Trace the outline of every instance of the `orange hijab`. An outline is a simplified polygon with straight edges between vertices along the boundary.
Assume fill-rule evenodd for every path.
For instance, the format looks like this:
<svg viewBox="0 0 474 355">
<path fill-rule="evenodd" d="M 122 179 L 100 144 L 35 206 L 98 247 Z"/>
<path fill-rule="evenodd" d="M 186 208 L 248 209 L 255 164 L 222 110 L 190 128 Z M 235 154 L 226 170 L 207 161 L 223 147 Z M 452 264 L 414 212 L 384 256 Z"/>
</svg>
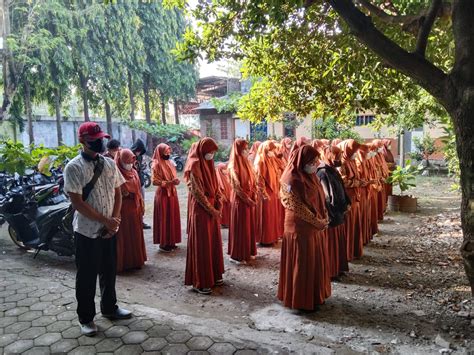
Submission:
<svg viewBox="0 0 474 355">
<path fill-rule="evenodd" d="M 184 177 L 185 181 L 189 181 L 191 173 L 193 175 L 197 182 L 210 198 L 215 197 L 219 186 L 214 166 L 214 160 L 205 160 L 205 155 L 212 152 L 215 152 L 219 149 L 216 143 L 212 138 L 206 137 L 191 145 L 184 171 Z"/>
<path fill-rule="evenodd" d="M 250 161 L 246 158 L 242 156 L 242 151 L 248 147 L 248 141 L 241 139 L 236 139 L 233 144 L 230 155 L 228 166 L 228 170 L 239 182 L 241 188 L 245 193 L 249 194 L 255 191 L 256 185 L 255 177 Z"/>
<path fill-rule="evenodd" d="M 116 164 L 119 170 L 126 181 L 123 185 L 129 193 L 141 196 L 141 186 L 138 174 L 135 169 L 127 170 L 123 168 L 122 164 L 134 164 L 136 161 L 136 157 L 134 153 L 129 149 L 121 149 L 116 153 L 115 160 Z"/>
<path fill-rule="evenodd" d="M 388 146 L 391 145 L 392 141 L 389 139 L 382 139 L 383 147 L 384 149 L 383 154 L 386 162 L 389 163 L 395 163 L 395 160 L 391 150 L 388 149 Z"/>
<path fill-rule="evenodd" d="M 253 163 L 254 163 L 257 153 L 258 149 L 261 144 L 261 142 L 259 141 L 255 141 L 252 146 L 249 153 L 248 159 Z"/>
<path fill-rule="evenodd" d="M 290 153 L 290 157 L 293 152 L 294 151 L 299 148 L 306 144 L 310 143 L 310 140 L 305 137 L 299 137 L 294 143 L 292 147 Z"/>
<path fill-rule="evenodd" d="M 159 180 L 166 181 L 171 181 L 177 178 L 176 169 L 174 165 L 172 164 L 170 160 L 165 160 L 164 158 L 165 152 L 169 146 L 163 143 L 161 143 L 155 148 L 153 156 L 152 171 L 153 175 L 159 178 Z M 170 195 L 170 191 L 175 189 L 168 189 L 168 196 Z"/>
<path fill-rule="evenodd" d="M 223 198 L 226 201 L 230 201 L 231 189 L 230 181 L 229 180 L 227 164 L 225 163 L 219 163 L 216 167 L 216 174 L 219 185 L 220 191 L 222 192 Z"/>
<path fill-rule="evenodd" d="M 350 179 L 357 178 L 359 175 L 357 170 L 357 166 L 355 161 L 351 159 L 352 155 L 357 152 L 360 146 L 358 142 L 353 139 L 349 139 L 341 142 L 338 146 L 342 151 L 342 158 L 341 160 L 346 169 L 347 178 Z"/>
<path fill-rule="evenodd" d="M 334 162 L 339 160 L 340 162 L 342 155 L 342 151 L 339 147 L 331 145 L 324 147 L 322 155 L 323 160 L 329 165 L 334 167 Z"/>
<path fill-rule="evenodd" d="M 295 149 L 292 153 L 288 164 L 282 176 L 281 181 L 284 184 L 288 185 L 292 192 L 294 193 L 309 206 L 313 213 L 317 214 L 319 218 L 323 219 L 326 218 L 325 203 L 325 195 L 322 187 L 316 174 L 309 174 L 304 171 L 305 165 L 311 163 L 320 156 L 317 150 L 313 147 L 309 145 L 304 145 L 300 148 Z"/>
<path fill-rule="evenodd" d="M 292 143 L 292 142 L 291 138 L 287 137 L 285 137 L 280 141 L 281 147 L 280 151 L 283 155 L 283 157 L 287 163 L 288 160 L 290 155 L 291 147 L 289 148 L 288 149 L 287 145 Z"/>
<path fill-rule="evenodd" d="M 259 146 L 255 160 L 254 165 L 258 175 L 262 176 L 266 183 L 273 193 L 279 193 L 279 180 L 278 182 L 279 166 L 275 156 L 270 156 L 270 153 L 275 154 L 276 146 L 274 141 L 266 141 Z"/>
</svg>

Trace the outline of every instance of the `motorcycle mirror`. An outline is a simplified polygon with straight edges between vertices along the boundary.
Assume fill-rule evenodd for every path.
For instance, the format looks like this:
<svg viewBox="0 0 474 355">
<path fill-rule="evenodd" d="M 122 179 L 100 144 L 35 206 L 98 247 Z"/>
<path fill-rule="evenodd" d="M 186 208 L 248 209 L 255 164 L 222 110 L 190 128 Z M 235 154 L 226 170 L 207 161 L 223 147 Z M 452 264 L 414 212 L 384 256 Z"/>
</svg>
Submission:
<svg viewBox="0 0 474 355">
<path fill-rule="evenodd" d="M 25 175 L 28 176 L 30 176 L 34 174 L 36 172 L 32 169 L 26 169 L 25 171 Z"/>
</svg>

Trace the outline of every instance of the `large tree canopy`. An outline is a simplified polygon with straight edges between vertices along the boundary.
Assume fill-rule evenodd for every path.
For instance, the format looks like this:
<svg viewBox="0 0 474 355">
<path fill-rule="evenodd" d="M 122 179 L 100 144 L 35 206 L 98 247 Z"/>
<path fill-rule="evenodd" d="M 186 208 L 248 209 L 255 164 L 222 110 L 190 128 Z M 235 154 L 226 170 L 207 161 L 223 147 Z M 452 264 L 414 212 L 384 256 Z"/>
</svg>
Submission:
<svg viewBox="0 0 474 355">
<path fill-rule="evenodd" d="M 202 51 L 212 60 L 227 57 L 244 58 L 245 75 L 260 78 L 243 104 L 243 116 L 255 120 L 278 117 L 281 111 L 288 110 L 304 114 L 333 115 L 343 118 L 353 117 L 354 110 L 369 109 L 382 113 L 394 113 L 394 98 L 414 99 L 423 94 L 415 85 L 422 87 L 449 113 L 455 128 L 461 169 L 462 205 L 462 220 L 465 240 L 462 249 L 467 274 L 474 294 L 474 88 L 474 0 L 396 0 L 255 0 L 249 1 L 215 0 L 199 2 L 192 12 L 199 29 L 186 32 L 184 41 L 178 45 L 177 52 L 184 58 L 196 57 Z M 184 6 L 185 0 L 167 0 L 172 4 Z"/>
</svg>

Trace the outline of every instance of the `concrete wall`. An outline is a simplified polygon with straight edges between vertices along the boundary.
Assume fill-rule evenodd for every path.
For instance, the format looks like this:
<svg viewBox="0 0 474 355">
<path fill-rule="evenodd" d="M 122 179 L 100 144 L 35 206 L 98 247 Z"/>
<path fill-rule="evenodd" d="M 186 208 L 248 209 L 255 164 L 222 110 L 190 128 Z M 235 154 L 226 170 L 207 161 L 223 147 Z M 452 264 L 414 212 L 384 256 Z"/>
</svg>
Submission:
<svg viewBox="0 0 474 355">
<path fill-rule="evenodd" d="M 33 122 L 33 130 L 35 142 L 36 145 L 42 144 L 47 147 L 55 147 L 58 145 L 57 138 L 56 121 L 49 119 L 41 119 Z M 79 121 L 68 121 L 61 124 L 64 145 L 74 145 L 78 144 L 77 133 L 80 124 L 84 122 L 83 120 Z M 119 140 L 124 147 L 130 147 L 132 143 L 132 131 L 129 127 L 114 121 L 112 132 L 107 132 L 114 138 Z M 2 135 L 6 138 L 14 139 L 13 130 L 9 122 L 0 122 L 0 136 Z M 24 132 L 17 132 L 17 139 L 25 145 L 29 145 L 30 142 L 26 126 Z M 136 137 L 146 140 L 146 135 L 144 132 L 136 131 Z M 107 131 L 107 127 L 106 122 L 102 121 L 98 122 L 104 131 Z"/>
</svg>

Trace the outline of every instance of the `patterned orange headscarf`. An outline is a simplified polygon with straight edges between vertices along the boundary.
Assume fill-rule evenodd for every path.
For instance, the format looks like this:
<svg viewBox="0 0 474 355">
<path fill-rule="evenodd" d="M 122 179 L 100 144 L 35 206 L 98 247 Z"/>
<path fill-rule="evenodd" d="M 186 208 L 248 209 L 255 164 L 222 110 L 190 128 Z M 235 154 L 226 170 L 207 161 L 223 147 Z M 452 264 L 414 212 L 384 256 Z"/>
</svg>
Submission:
<svg viewBox="0 0 474 355">
<path fill-rule="evenodd" d="M 228 169 L 229 171 L 238 181 L 242 190 L 246 193 L 251 195 L 255 190 L 256 186 L 255 175 L 251 165 L 250 161 L 241 154 L 248 146 L 248 141 L 241 139 L 236 139 L 233 144 L 229 160 Z"/>
<path fill-rule="evenodd" d="M 282 176 L 281 181 L 284 184 L 288 185 L 293 193 L 294 193 L 309 206 L 313 213 L 317 214 L 318 218 L 325 219 L 327 214 L 325 208 L 325 194 L 320 182 L 316 174 L 309 174 L 304 171 L 304 166 L 315 161 L 320 155 L 316 149 L 310 145 L 303 145 L 302 147 L 295 149 L 292 153 L 288 164 Z"/>
<path fill-rule="evenodd" d="M 213 160 L 206 160 L 205 155 L 209 153 L 215 152 L 219 149 L 217 143 L 212 138 L 206 137 L 192 145 L 188 155 L 188 157 L 184 171 L 184 180 L 189 181 L 191 173 L 197 182 L 206 193 L 211 197 L 215 197 L 218 190 L 218 183 Z"/>
</svg>

